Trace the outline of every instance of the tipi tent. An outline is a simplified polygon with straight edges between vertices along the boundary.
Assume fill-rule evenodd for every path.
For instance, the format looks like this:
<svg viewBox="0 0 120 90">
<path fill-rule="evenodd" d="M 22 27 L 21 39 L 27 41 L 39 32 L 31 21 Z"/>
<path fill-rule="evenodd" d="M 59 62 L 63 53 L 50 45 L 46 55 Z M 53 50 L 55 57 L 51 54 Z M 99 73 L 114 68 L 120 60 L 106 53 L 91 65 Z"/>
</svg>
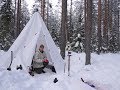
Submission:
<svg viewBox="0 0 120 90">
<path fill-rule="evenodd" d="M 35 12 L 30 20 L 20 34 L 8 51 L 0 58 L 0 67 L 5 68 L 9 67 L 11 60 L 11 51 L 13 51 L 13 61 L 11 65 L 11 69 L 13 70 L 16 69 L 17 66 L 22 65 L 23 69 L 23 70 L 27 71 L 29 66 L 31 65 L 32 59 L 36 50 L 38 50 L 39 47 L 42 43 L 45 47 L 45 51 L 48 59 L 50 63 L 50 64 L 54 65 L 55 68 L 57 73 L 62 71 L 65 69 L 63 69 L 64 67 L 63 60 L 60 54 L 59 53 L 58 49 L 53 40 L 40 15 L 38 12 Z"/>
</svg>

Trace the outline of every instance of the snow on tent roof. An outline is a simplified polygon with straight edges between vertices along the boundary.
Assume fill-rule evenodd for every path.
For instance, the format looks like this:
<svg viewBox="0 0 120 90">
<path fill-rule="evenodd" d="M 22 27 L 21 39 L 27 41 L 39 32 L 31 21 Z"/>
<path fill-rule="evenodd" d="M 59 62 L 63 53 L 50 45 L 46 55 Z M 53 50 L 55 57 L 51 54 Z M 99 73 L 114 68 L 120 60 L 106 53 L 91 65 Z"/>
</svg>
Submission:
<svg viewBox="0 0 120 90">
<path fill-rule="evenodd" d="M 18 37 L 10 48 L 0 59 L 1 60 L 0 67 L 5 68 L 9 67 L 9 65 L 11 61 L 11 51 L 13 51 L 13 61 L 11 66 L 12 70 L 16 69 L 17 66 L 22 65 L 23 69 L 27 71 L 29 66 L 31 65 L 32 59 L 34 54 L 37 49 L 38 51 L 39 46 L 42 44 L 44 44 L 45 48 L 45 51 L 47 55 L 47 57 L 50 63 L 55 66 L 56 71 L 57 73 L 63 71 L 64 69 L 64 65 L 63 60 L 60 54 L 59 53 L 58 49 L 53 40 L 48 30 L 39 13 L 37 12 L 35 12 L 32 17 L 27 24 Z"/>
</svg>

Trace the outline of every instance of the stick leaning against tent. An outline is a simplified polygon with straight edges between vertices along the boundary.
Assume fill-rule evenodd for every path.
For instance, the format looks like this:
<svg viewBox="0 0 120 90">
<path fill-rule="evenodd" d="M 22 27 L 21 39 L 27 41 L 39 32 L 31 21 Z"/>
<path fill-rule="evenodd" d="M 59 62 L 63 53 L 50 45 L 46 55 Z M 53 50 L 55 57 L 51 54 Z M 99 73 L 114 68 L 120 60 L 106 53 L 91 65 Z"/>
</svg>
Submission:
<svg viewBox="0 0 120 90">
<path fill-rule="evenodd" d="M 11 61 L 9 67 L 6 69 L 9 71 L 11 71 L 11 67 L 13 60 L 13 51 L 11 51 Z M 17 67 L 17 70 L 20 69 L 22 70 L 22 66 L 20 65 L 21 66 Z M 36 44 L 35 51 L 36 52 L 37 45 Z M 34 56 L 33 55 L 33 57 L 34 57 Z"/>
<path fill-rule="evenodd" d="M 11 61 L 9 67 L 6 69 L 9 71 L 11 71 L 11 67 L 13 59 L 13 51 L 11 51 Z"/>
</svg>

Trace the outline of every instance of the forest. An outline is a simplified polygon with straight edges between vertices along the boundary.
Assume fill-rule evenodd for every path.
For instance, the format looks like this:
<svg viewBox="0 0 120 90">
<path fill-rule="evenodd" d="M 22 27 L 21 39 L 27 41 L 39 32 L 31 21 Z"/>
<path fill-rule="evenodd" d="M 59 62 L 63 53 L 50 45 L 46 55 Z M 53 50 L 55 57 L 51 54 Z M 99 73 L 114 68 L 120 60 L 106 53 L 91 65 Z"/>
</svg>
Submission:
<svg viewBox="0 0 120 90">
<path fill-rule="evenodd" d="M 35 11 L 37 7 L 43 19 L 57 46 L 60 47 L 62 57 L 64 58 L 65 56 L 66 47 L 69 46 L 71 51 L 78 52 L 85 52 L 86 54 L 86 65 L 91 63 L 90 62 L 90 55 L 93 51 L 94 52 L 98 54 L 105 53 L 116 53 L 120 51 L 120 1 L 118 0 L 63 0 L 57 1 L 57 5 L 54 7 L 50 0 L 35 0 L 35 2 L 30 13 L 28 6 L 25 0 L 1 0 L 0 3 L 0 49 L 6 51 L 8 50 L 14 41 L 18 36 L 30 18 L 30 17 Z"/>
<path fill-rule="evenodd" d="M 120 90 L 120 56 L 120 0 L 0 0 L 0 90 Z"/>
</svg>

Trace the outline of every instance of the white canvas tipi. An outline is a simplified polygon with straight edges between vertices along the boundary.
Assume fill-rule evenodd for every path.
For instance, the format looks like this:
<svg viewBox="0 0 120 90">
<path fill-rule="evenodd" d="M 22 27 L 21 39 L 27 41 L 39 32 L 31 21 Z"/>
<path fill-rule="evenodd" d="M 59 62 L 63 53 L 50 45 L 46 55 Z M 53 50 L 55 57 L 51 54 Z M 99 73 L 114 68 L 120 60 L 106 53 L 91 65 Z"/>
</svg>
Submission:
<svg viewBox="0 0 120 90">
<path fill-rule="evenodd" d="M 63 59 L 62 58 L 60 54 L 59 53 L 58 49 L 53 40 L 40 15 L 38 12 L 35 12 L 30 20 L 20 34 L 8 51 L 0 58 L 0 67 L 5 68 L 9 67 L 9 65 L 11 61 L 11 51 L 13 51 L 13 61 L 11 67 L 12 70 L 16 69 L 17 66 L 22 65 L 23 69 L 23 70 L 27 71 L 29 66 L 31 65 L 32 59 L 36 50 L 38 49 L 41 44 L 43 44 L 45 47 L 45 51 L 47 55 L 48 61 L 49 59 L 50 64 L 54 65 L 55 68 L 57 73 L 63 71 L 64 69 Z"/>
</svg>

